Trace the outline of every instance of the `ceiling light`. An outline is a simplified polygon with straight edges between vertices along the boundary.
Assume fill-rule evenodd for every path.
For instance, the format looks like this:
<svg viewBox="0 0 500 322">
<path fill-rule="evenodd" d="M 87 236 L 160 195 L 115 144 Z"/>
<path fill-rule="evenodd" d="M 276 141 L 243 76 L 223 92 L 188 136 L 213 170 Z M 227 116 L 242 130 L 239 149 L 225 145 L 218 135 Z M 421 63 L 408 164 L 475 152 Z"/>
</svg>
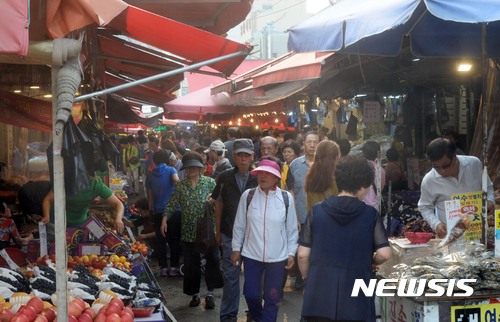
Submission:
<svg viewBox="0 0 500 322">
<path fill-rule="evenodd" d="M 46 94 L 42 96 L 45 98 L 52 98 L 52 94 Z"/>
<path fill-rule="evenodd" d="M 413 58 L 412 60 L 413 62 L 417 62 L 420 61 L 420 58 Z"/>
<path fill-rule="evenodd" d="M 19 90 L 14 90 L 14 93 L 20 93 L 23 91 Z"/>
<path fill-rule="evenodd" d="M 472 66 L 472 64 L 468 63 L 460 63 L 457 69 L 460 72 L 469 72 L 471 70 Z"/>
<path fill-rule="evenodd" d="M 365 97 L 368 95 L 366 94 L 359 94 L 355 95 L 356 98 Z"/>
<path fill-rule="evenodd" d="M 275 123 L 278 123 L 279 121 L 279 119 L 277 117 L 275 120 Z"/>
<path fill-rule="evenodd" d="M 38 89 L 41 87 L 39 86 L 30 86 L 30 89 Z"/>
</svg>

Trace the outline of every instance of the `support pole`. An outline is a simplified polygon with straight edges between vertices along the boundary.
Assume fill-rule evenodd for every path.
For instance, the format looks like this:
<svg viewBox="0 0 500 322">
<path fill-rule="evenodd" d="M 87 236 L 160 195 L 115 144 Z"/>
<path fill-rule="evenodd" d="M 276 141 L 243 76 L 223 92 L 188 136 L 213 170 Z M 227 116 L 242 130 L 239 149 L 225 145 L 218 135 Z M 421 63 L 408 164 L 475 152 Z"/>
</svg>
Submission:
<svg viewBox="0 0 500 322">
<path fill-rule="evenodd" d="M 63 145 L 63 140 L 64 126 L 71 112 L 71 107 L 76 90 L 80 83 L 80 74 L 78 68 L 78 58 L 81 48 L 80 42 L 76 40 L 63 38 L 54 40 L 54 47 L 52 55 L 53 60 L 52 67 L 53 114 L 53 175 L 55 231 L 56 273 L 57 315 L 60 322 L 68 322 L 67 297 L 67 260 L 66 237 L 66 207 L 64 171 L 64 163 L 61 153 Z"/>
<path fill-rule="evenodd" d="M 132 87 L 168 77 L 182 73 L 200 68 L 204 66 L 213 64 L 218 62 L 224 60 L 239 56 L 246 55 L 249 53 L 246 50 L 226 55 L 190 65 L 185 67 L 148 77 L 135 81 L 103 90 L 97 92 L 79 96 L 75 98 L 74 102 L 78 102 L 90 99 L 107 94 L 113 93 L 119 91 Z"/>
</svg>

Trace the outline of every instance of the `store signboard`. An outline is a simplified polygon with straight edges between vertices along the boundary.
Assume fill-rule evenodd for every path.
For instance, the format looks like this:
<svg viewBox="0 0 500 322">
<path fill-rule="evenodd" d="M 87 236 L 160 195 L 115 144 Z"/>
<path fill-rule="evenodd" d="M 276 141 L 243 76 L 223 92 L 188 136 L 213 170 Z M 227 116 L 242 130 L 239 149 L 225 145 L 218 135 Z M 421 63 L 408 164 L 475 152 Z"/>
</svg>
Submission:
<svg viewBox="0 0 500 322">
<path fill-rule="evenodd" d="M 498 321 L 500 317 L 500 303 L 496 303 L 492 304 L 473 305 L 459 306 L 451 306 L 451 322 L 462 322 L 466 321 L 483 322 Z"/>
<path fill-rule="evenodd" d="M 383 321 L 391 322 L 408 321 L 419 322 L 428 321 L 424 319 L 424 306 L 422 303 L 416 302 L 408 298 L 394 297 L 390 298 L 386 297 L 379 298 L 380 307 L 380 311 Z"/>
<path fill-rule="evenodd" d="M 467 215 L 471 220 L 469 228 L 466 231 L 464 235 L 466 240 L 477 240 L 481 239 L 482 231 L 482 192 L 478 191 L 479 192 L 474 192 L 458 194 L 452 194 L 451 197 L 452 200 L 460 200 L 460 207 L 462 216 Z"/>
<path fill-rule="evenodd" d="M 376 101 L 366 101 L 364 102 L 363 119 L 364 123 L 376 123 L 381 121 L 381 109 L 380 102 Z"/>
<path fill-rule="evenodd" d="M 495 210 L 495 257 L 498 258 L 500 257 L 500 210 Z"/>
</svg>

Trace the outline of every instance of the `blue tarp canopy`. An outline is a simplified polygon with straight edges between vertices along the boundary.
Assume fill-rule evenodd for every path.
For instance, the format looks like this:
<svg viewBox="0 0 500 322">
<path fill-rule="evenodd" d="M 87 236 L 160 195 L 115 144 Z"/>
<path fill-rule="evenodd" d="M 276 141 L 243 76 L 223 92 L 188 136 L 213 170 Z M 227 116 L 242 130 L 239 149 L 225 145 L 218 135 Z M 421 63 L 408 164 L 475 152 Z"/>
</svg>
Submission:
<svg viewBox="0 0 500 322">
<path fill-rule="evenodd" d="M 289 30 L 288 49 L 298 52 L 321 51 L 338 51 L 371 55 L 395 56 L 399 54 L 404 38 L 408 36 L 412 52 L 417 57 L 482 57 L 482 25 L 486 25 L 486 51 L 488 57 L 500 57 L 500 0 L 345 0 L 336 5 L 331 6 Z"/>
</svg>

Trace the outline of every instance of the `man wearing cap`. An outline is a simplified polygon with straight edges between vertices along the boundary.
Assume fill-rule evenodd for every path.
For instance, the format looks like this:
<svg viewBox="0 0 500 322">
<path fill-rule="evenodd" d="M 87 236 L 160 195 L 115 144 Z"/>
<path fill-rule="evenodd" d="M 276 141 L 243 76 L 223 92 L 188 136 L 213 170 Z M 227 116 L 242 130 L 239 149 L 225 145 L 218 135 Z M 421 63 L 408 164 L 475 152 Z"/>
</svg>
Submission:
<svg viewBox="0 0 500 322">
<path fill-rule="evenodd" d="M 216 239 L 222 246 L 222 260 L 224 284 L 220 312 L 220 321 L 223 322 L 227 321 L 236 322 L 237 318 L 240 300 L 240 285 L 239 281 L 240 267 L 232 265 L 231 260 L 231 248 L 233 224 L 241 195 L 245 190 L 257 187 L 257 178 L 249 173 L 254 154 L 253 144 L 250 139 L 243 138 L 241 139 L 236 139 L 233 144 L 233 157 L 235 161 L 235 167 L 222 172 L 217 179 L 217 183 L 211 197 L 215 200 L 216 230 Z"/>
<path fill-rule="evenodd" d="M 230 162 L 225 156 L 226 149 L 224 143 L 219 140 L 213 141 L 208 149 L 203 152 L 208 153 L 211 161 L 214 163 L 214 169 L 211 176 L 212 178 L 216 179 L 219 174 L 228 169 L 232 167 Z"/>
</svg>

